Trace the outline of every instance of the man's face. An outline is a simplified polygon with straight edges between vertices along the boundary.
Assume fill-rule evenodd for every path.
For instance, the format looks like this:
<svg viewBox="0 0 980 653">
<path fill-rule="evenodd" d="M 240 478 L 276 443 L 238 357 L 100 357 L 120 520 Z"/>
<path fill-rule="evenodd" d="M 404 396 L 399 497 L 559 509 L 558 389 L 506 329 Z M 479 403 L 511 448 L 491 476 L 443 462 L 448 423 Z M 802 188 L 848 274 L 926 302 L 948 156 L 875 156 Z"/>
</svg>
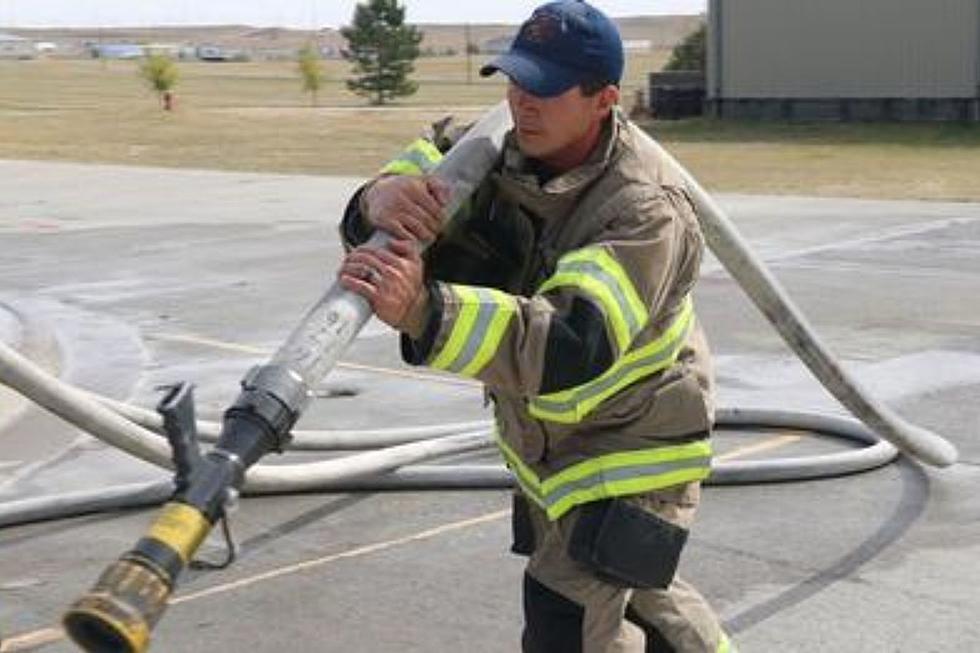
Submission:
<svg viewBox="0 0 980 653">
<path fill-rule="evenodd" d="M 609 111 L 608 102 L 603 99 L 603 91 L 587 98 L 582 93 L 580 87 L 574 87 L 557 96 L 545 98 L 532 95 L 511 81 L 508 88 L 508 100 L 514 123 L 518 144 L 523 154 L 533 158 L 545 160 L 571 148 L 594 131 L 596 124 L 601 123 Z"/>
</svg>

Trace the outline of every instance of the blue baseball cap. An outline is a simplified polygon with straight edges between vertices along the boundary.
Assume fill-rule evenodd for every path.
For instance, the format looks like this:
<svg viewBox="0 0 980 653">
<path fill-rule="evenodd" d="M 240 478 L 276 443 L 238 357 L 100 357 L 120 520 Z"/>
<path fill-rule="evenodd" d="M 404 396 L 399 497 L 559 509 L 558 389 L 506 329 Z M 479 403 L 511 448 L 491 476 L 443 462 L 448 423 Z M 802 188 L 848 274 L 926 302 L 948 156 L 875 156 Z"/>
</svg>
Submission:
<svg viewBox="0 0 980 653">
<path fill-rule="evenodd" d="M 559 0 L 539 6 L 522 26 L 507 52 L 495 58 L 480 70 L 481 76 L 488 76 L 498 71 L 505 73 L 513 82 L 531 94 L 541 97 L 553 97 L 585 81 L 605 81 L 618 84 L 622 75 L 624 63 L 623 45 L 619 32 L 611 20 L 596 8 L 581 0 Z"/>
</svg>

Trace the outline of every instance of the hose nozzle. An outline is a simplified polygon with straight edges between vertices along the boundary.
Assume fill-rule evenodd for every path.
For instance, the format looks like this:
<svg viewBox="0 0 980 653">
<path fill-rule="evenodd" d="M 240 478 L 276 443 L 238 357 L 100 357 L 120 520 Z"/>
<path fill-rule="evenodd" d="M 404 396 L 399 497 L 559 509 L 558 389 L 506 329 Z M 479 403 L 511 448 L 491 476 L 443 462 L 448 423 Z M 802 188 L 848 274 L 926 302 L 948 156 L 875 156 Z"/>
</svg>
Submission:
<svg viewBox="0 0 980 653">
<path fill-rule="evenodd" d="M 90 591 L 74 602 L 62 619 L 64 628 L 73 641 L 88 653 L 142 653 L 148 649 L 151 630 L 164 611 L 171 589 L 165 579 L 153 569 L 128 559 L 122 559 L 107 567 Z"/>
<path fill-rule="evenodd" d="M 165 610 L 177 578 L 210 530 L 211 524 L 201 512 L 190 506 L 172 501 L 166 505 L 145 536 L 138 541 L 136 547 L 105 569 L 93 587 L 70 607 L 63 618 L 63 626 L 72 640 L 89 653 L 143 653 L 148 649 L 151 631 Z"/>
</svg>

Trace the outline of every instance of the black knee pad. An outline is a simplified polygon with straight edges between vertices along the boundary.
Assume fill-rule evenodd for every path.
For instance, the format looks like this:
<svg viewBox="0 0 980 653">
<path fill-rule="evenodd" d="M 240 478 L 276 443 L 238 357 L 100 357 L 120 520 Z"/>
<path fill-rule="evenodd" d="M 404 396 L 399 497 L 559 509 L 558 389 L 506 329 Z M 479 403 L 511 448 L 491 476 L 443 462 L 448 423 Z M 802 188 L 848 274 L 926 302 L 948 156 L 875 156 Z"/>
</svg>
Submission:
<svg viewBox="0 0 980 653">
<path fill-rule="evenodd" d="M 580 605 L 555 592 L 525 573 L 523 587 L 523 600 L 525 624 L 522 639 L 522 653 L 582 653 L 582 627 L 585 609 Z"/>
</svg>

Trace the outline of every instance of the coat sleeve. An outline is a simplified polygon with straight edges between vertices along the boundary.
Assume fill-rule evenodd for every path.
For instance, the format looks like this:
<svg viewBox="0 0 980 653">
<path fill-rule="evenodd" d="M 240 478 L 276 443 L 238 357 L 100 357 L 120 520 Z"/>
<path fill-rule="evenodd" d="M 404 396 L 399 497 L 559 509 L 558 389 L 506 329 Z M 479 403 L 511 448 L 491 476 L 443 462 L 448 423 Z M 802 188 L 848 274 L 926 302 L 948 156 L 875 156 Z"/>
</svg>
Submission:
<svg viewBox="0 0 980 653">
<path fill-rule="evenodd" d="M 376 177 L 391 175 L 421 175 L 430 172 L 441 160 L 443 152 L 435 143 L 441 141 L 447 151 L 453 143 L 436 130 L 432 136 L 419 138 L 413 141 L 396 157 L 383 166 Z M 349 250 L 367 241 L 373 233 L 373 228 L 368 224 L 364 214 L 363 195 L 372 182 L 368 182 L 357 190 L 349 201 L 339 226 L 340 236 L 345 248 Z"/>
<path fill-rule="evenodd" d="M 678 349 L 686 333 L 676 325 L 685 315 L 684 299 L 696 273 L 700 236 L 692 228 L 687 197 L 668 188 L 630 201 L 627 212 L 612 216 L 594 242 L 566 253 L 558 261 L 556 267 L 530 297 L 514 296 L 492 288 L 437 282 L 432 286 L 433 298 L 427 329 L 417 342 L 403 336 L 402 351 L 407 363 L 422 364 L 481 380 L 492 389 L 532 398 L 563 392 L 597 381 L 628 359 L 640 334 L 659 342 L 669 351 Z"/>
</svg>

